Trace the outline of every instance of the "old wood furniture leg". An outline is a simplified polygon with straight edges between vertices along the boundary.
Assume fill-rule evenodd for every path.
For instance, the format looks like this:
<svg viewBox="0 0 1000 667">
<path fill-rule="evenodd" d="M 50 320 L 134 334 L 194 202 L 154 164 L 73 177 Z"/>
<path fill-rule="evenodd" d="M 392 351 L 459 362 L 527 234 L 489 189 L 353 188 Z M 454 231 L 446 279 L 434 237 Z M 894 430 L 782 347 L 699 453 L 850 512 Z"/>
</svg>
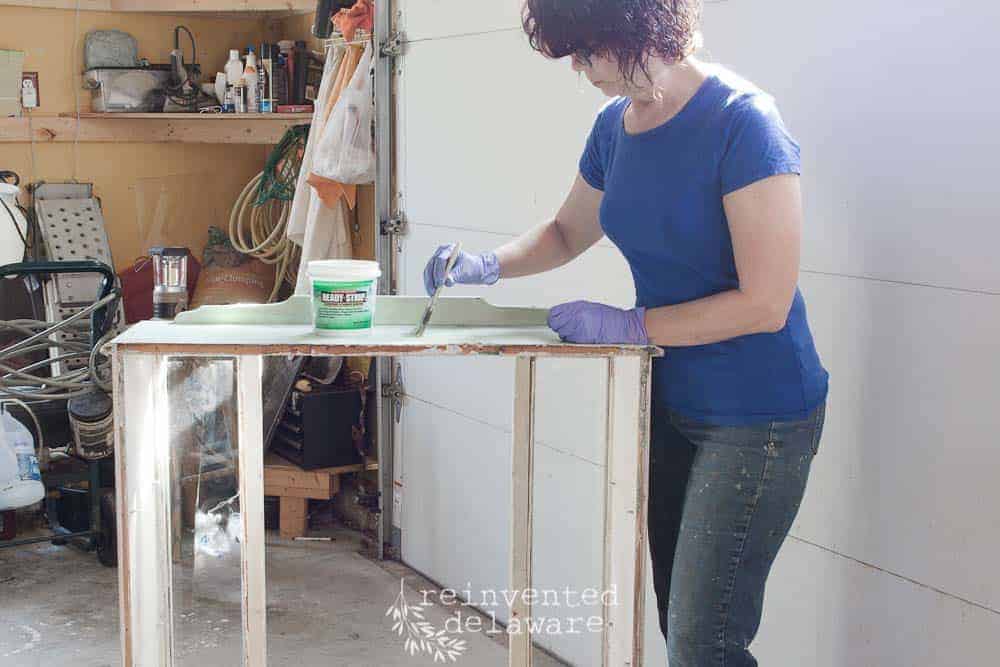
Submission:
<svg viewBox="0 0 1000 667">
<path fill-rule="evenodd" d="M 531 587 L 533 458 L 534 442 L 535 357 L 518 357 L 516 361 L 513 423 L 511 528 L 510 585 L 514 601 L 511 606 L 509 623 L 520 625 L 515 632 L 513 628 L 508 632 L 509 644 L 508 664 L 512 667 L 530 667 L 532 660 L 532 644 L 528 624 L 532 609 L 523 597 Z"/>
<path fill-rule="evenodd" d="M 165 357 L 153 354 L 136 353 L 114 354 L 116 474 L 120 617 L 120 628 L 123 665 L 172 665 L 172 614 L 170 592 L 171 547 L 170 542 L 170 442 L 166 411 L 167 397 Z"/>
<path fill-rule="evenodd" d="M 237 379 L 238 399 L 237 421 L 239 452 L 239 485 L 242 537 L 241 545 L 242 559 L 243 650 L 245 667 L 265 667 L 267 658 L 266 644 L 265 545 L 263 457 L 264 446 L 263 437 L 262 357 L 258 355 L 246 355 L 238 357 Z"/>
<path fill-rule="evenodd" d="M 611 357 L 608 366 L 608 426 L 606 456 L 604 575 L 604 590 L 613 593 L 606 597 L 604 609 L 604 630 L 603 663 L 606 667 L 639 667 L 642 663 L 645 582 L 647 479 L 649 448 L 650 359 L 646 356 L 624 357 Z"/>
</svg>

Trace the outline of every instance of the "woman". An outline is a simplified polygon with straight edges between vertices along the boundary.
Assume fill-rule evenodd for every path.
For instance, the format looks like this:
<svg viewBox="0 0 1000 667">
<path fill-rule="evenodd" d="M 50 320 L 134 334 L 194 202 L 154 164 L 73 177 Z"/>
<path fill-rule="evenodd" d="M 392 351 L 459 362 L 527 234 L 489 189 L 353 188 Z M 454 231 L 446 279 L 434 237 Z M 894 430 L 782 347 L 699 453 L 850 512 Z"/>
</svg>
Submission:
<svg viewBox="0 0 1000 667">
<path fill-rule="evenodd" d="M 523 24 L 534 48 L 550 58 L 572 57 L 572 67 L 612 99 L 598 115 L 581 158 L 576 181 L 557 217 L 494 251 L 478 255 L 462 253 L 449 276 L 444 271 L 453 246 L 441 246 L 428 263 L 423 276 L 429 293 L 441 284 L 493 284 L 500 279 L 534 275 L 565 265 L 607 235 L 629 262 L 637 293 L 637 306 L 627 311 L 583 300 L 555 307 L 549 325 L 568 342 L 650 344 L 665 348 L 665 357 L 654 364 L 649 510 L 650 544 L 659 617 L 672 667 L 745 666 L 758 664 L 748 648 L 758 629 L 767 574 L 797 512 L 823 427 L 828 377 L 814 348 L 802 296 L 797 287 L 802 217 L 799 146 L 787 132 L 772 98 L 726 69 L 694 58 L 699 39 L 700 0 L 527 0 Z"/>
</svg>

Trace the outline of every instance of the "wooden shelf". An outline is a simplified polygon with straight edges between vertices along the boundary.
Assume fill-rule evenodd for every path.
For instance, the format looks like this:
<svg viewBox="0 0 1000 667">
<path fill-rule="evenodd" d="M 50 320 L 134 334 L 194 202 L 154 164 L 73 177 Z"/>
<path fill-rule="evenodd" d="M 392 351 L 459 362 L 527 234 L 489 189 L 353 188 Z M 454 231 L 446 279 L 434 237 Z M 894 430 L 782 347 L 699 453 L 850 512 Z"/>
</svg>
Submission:
<svg viewBox="0 0 1000 667">
<path fill-rule="evenodd" d="M 192 143 L 215 144 L 277 144 L 291 126 L 310 123 L 312 114 L 192 114 L 170 113 L 81 113 L 78 131 L 76 115 L 69 113 L 56 116 L 32 116 L 30 124 L 28 118 L 0 118 L 0 143 L 25 143 L 33 140 L 40 143 L 86 142 L 91 143 Z"/>
<path fill-rule="evenodd" d="M 293 13 L 313 12 L 316 6 L 315 0 L 79 0 L 79 9 L 89 11 L 153 12 L 160 13 L 244 12 Z M 54 9 L 64 9 L 75 10 L 78 5 L 77 0 L 0 0 L 0 6 L 12 6 Z"/>
<path fill-rule="evenodd" d="M 296 121 L 292 124 L 307 122 L 311 122 L 312 113 L 284 113 L 254 114 L 246 113 L 242 114 L 210 113 L 106 113 L 84 112 L 79 115 L 80 119 L 126 120 L 189 121 L 219 121 L 258 120 L 275 122 L 280 121 Z M 76 114 L 71 112 L 58 114 L 60 118 L 76 119 Z"/>
</svg>

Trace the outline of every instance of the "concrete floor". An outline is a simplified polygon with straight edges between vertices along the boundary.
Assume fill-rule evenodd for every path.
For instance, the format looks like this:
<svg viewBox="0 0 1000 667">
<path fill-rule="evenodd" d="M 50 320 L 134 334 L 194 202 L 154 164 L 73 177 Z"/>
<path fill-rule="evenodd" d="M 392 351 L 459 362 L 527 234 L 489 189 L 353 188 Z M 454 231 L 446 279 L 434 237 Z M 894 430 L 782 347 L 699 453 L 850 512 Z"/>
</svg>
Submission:
<svg viewBox="0 0 1000 667">
<path fill-rule="evenodd" d="M 433 665 L 432 655 L 410 655 L 404 652 L 403 639 L 392 631 L 392 620 L 384 614 L 399 594 L 402 578 L 407 602 L 412 605 L 423 599 L 419 591 L 435 587 L 403 564 L 392 562 L 377 563 L 360 554 L 359 534 L 343 529 L 330 531 L 336 542 L 287 542 L 270 535 L 267 556 L 268 584 L 268 642 L 270 667 L 351 665 L 378 667 Z M 4 667 L 29 667 L 72 664 L 76 667 L 106 667 L 120 665 L 118 634 L 117 570 L 101 567 L 95 556 L 69 548 L 46 544 L 0 551 L 0 662 Z M 175 590 L 175 663 L 178 667 L 240 665 L 240 616 L 238 591 L 227 584 Z M 506 647 L 496 638 L 504 635 L 465 632 L 452 636 L 465 640 L 466 649 L 453 664 L 479 667 L 507 665 Z M 425 607 L 425 620 L 440 630 L 455 607 Z M 534 665 L 549 667 L 564 664 L 537 650 Z M 466 617 L 472 610 L 461 607 Z"/>
</svg>

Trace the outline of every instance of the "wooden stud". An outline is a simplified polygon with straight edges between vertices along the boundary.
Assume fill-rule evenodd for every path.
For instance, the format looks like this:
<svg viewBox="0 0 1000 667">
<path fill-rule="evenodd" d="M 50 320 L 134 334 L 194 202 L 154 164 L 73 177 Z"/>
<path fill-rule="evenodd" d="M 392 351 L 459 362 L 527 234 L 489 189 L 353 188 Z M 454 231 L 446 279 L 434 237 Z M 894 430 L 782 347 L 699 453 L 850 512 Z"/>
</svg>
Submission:
<svg viewBox="0 0 1000 667">
<path fill-rule="evenodd" d="M 608 359 L 608 428 L 607 432 L 604 536 L 604 591 L 608 593 L 604 607 L 603 667 L 639 667 L 642 663 L 645 580 L 647 479 L 649 448 L 650 359 L 644 357 Z"/>
<path fill-rule="evenodd" d="M 242 533 L 241 545 L 243 620 L 243 664 L 247 667 L 265 667 L 267 658 L 266 645 L 266 593 L 263 458 L 264 447 L 263 434 L 262 357 L 255 355 L 244 355 L 237 358 L 237 423 L 239 455 L 239 486 Z"/>
<path fill-rule="evenodd" d="M 509 644 L 508 663 L 509 667 L 530 667 L 532 660 L 532 639 L 528 627 L 531 615 L 531 606 L 523 599 L 531 587 L 533 459 L 534 441 L 535 357 L 518 357 L 516 361 L 514 395 L 514 420 L 512 454 L 512 483 L 510 555 L 510 585 L 514 601 L 511 606 L 509 622 L 521 624 L 517 632 L 508 632 Z"/>
</svg>

